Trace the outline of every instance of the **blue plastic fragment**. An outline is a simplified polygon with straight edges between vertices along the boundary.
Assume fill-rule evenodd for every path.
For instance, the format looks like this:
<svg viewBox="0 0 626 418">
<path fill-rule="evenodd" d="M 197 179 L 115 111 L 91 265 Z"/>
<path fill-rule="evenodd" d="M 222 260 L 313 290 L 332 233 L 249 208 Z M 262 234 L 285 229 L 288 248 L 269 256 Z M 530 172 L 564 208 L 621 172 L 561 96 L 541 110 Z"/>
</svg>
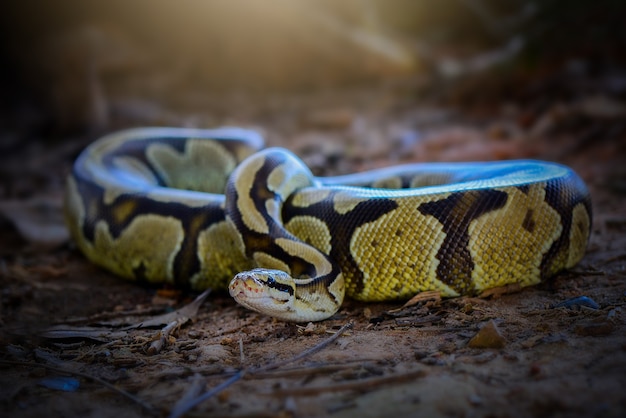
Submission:
<svg viewBox="0 0 626 418">
<path fill-rule="evenodd" d="M 564 307 L 570 309 L 579 309 L 583 307 L 594 309 L 600 309 L 600 306 L 592 299 L 586 296 L 581 296 L 572 298 L 559 303 L 552 307 L 557 308 Z"/>
<path fill-rule="evenodd" d="M 70 392 L 76 391 L 80 387 L 80 383 L 77 379 L 69 377 L 49 377 L 47 378 L 43 378 L 38 381 L 38 384 L 49 389 Z"/>
</svg>

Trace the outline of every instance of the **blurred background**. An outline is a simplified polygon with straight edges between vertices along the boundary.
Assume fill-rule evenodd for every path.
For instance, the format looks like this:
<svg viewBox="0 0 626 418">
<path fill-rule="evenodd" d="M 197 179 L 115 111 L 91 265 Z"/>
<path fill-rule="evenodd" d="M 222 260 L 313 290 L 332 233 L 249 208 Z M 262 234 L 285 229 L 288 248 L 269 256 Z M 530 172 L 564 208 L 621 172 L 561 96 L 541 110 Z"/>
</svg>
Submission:
<svg viewBox="0 0 626 418">
<path fill-rule="evenodd" d="M 213 127 L 231 124 L 256 129 L 266 137 L 268 144 L 288 147 L 301 156 L 317 175 L 333 175 L 404 162 L 543 158 L 574 164 L 586 180 L 608 178 L 583 161 L 593 155 L 597 159 L 624 155 L 626 128 L 626 2 L 619 0 L 387 0 L 236 0 L 157 2 L 150 0 L 87 2 L 80 0 L 60 0 L 52 2 L 9 2 L 2 7 L 0 27 L 0 199 L 24 199 L 43 193 L 60 196 L 64 177 L 79 151 L 100 135 L 121 128 L 143 126 Z"/>
<path fill-rule="evenodd" d="M 268 106 L 271 97 L 369 88 L 382 89 L 399 100 L 444 100 L 447 105 L 507 100 L 566 100 L 582 91 L 623 97 L 626 92 L 624 2 L 619 0 L 584 1 L 546 0 L 340 0 L 207 1 L 157 2 L 147 0 L 92 2 L 61 0 L 53 2 L 13 2 L 3 5 L 1 20 L 0 127 L 5 133 L 3 148 L 19 145 L 5 136 L 8 129 L 23 134 L 60 136 L 111 129 L 118 126 L 144 124 L 218 125 L 230 117 L 235 121 Z"/>
</svg>

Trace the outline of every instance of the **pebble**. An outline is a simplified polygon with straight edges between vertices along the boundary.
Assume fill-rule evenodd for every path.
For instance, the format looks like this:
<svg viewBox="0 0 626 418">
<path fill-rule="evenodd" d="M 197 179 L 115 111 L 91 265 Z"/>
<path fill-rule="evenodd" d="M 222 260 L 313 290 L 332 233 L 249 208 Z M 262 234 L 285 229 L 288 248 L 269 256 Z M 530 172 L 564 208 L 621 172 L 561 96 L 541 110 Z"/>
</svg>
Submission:
<svg viewBox="0 0 626 418">
<path fill-rule="evenodd" d="M 200 331 L 194 330 L 190 330 L 187 335 L 188 335 L 189 338 L 198 339 L 202 337 L 203 335 L 204 334 Z"/>
<path fill-rule="evenodd" d="M 502 335 L 493 320 L 490 320 L 487 324 L 480 329 L 470 340 L 468 346 L 472 348 L 503 348 L 506 344 L 506 339 Z"/>
</svg>

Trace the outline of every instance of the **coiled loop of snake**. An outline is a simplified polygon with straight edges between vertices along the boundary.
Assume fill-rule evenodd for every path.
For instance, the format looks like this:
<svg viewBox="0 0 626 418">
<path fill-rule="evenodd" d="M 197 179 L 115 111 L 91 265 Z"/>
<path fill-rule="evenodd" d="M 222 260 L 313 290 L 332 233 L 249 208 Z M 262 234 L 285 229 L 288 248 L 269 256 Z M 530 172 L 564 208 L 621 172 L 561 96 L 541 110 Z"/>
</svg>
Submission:
<svg viewBox="0 0 626 418">
<path fill-rule="evenodd" d="M 445 297 L 479 293 L 487 289 L 510 284 L 529 286 L 576 264 L 583 257 L 591 226 L 591 203 L 585 185 L 571 169 L 558 164 L 536 161 L 511 161 L 487 163 L 412 164 L 333 178 L 315 178 L 301 160 L 284 149 L 272 148 L 259 151 L 263 141 L 253 132 L 238 129 L 200 130 L 144 128 L 116 133 L 91 144 L 77 160 L 68 181 L 66 196 L 66 219 L 75 242 L 90 260 L 124 277 L 135 280 L 170 283 L 196 289 L 229 287 L 230 293 L 241 305 L 286 320 L 300 321 L 321 320 L 334 314 L 341 305 L 345 294 L 363 301 L 403 299 L 422 291 L 437 290 Z"/>
</svg>

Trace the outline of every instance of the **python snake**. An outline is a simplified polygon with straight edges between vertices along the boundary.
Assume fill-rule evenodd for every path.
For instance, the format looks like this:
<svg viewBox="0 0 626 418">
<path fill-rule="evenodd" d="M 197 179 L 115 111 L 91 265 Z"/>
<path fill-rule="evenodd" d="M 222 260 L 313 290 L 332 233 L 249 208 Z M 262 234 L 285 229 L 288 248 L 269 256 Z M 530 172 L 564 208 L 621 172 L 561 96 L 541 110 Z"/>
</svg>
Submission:
<svg viewBox="0 0 626 418">
<path fill-rule="evenodd" d="M 137 281 L 164 282 L 192 289 L 227 288 L 239 304 L 281 319 L 293 321 L 314 321 L 331 317 L 343 303 L 344 294 L 361 301 L 401 300 L 432 289 L 446 296 L 470 295 L 509 284 L 532 285 L 576 264 L 583 257 L 590 232 L 592 204 L 584 182 L 569 168 L 556 164 L 530 160 L 481 163 L 432 163 L 407 165 L 336 177 L 318 178 L 293 154 L 282 148 L 262 149 L 263 139 L 252 131 L 234 128 L 203 130 L 168 128 L 142 128 L 110 134 L 87 147 L 77 159 L 67 181 L 65 201 L 66 220 L 74 240 L 88 259 L 120 276 Z"/>
</svg>

